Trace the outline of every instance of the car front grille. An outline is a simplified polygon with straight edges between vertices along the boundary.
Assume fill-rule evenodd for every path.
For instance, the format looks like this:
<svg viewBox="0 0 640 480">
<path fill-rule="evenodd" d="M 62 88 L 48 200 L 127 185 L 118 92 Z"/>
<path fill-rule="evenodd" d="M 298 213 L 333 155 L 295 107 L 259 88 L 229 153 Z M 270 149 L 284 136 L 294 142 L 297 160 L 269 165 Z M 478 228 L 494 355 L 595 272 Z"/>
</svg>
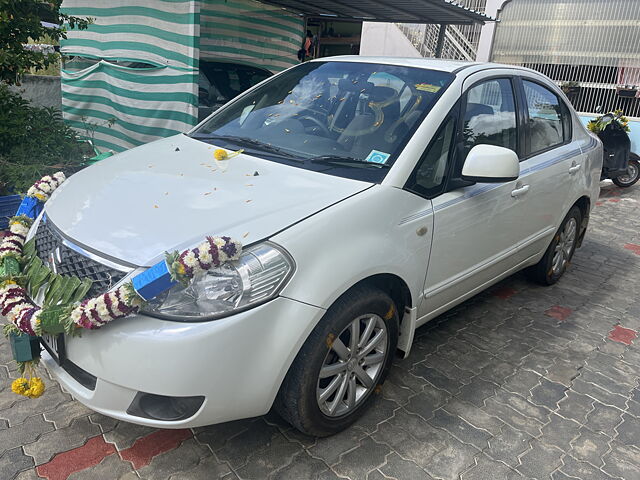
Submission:
<svg viewBox="0 0 640 480">
<path fill-rule="evenodd" d="M 38 227 L 35 237 L 35 246 L 38 257 L 50 268 L 59 274 L 64 275 L 75 276 L 81 279 L 89 278 L 93 283 L 86 297 L 92 297 L 106 292 L 119 282 L 127 273 L 110 267 L 94 260 L 76 251 L 65 244 L 62 237 L 44 217 Z"/>
</svg>

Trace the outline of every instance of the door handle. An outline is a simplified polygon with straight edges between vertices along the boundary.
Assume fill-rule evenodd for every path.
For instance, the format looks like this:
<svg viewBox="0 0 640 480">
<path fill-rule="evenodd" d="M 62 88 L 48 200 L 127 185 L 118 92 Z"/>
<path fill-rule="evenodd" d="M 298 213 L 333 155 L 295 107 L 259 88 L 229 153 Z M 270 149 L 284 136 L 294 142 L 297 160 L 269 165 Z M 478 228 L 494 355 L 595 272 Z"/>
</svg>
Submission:
<svg viewBox="0 0 640 480">
<path fill-rule="evenodd" d="M 568 172 L 573 175 L 574 174 L 580 170 L 581 166 L 581 164 L 576 164 L 578 165 L 573 165 L 569 168 Z"/>
<path fill-rule="evenodd" d="M 511 192 L 511 196 L 515 198 L 519 197 L 518 196 L 526 194 L 529 190 L 530 186 L 528 185 L 524 185 L 515 189 Z"/>
</svg>

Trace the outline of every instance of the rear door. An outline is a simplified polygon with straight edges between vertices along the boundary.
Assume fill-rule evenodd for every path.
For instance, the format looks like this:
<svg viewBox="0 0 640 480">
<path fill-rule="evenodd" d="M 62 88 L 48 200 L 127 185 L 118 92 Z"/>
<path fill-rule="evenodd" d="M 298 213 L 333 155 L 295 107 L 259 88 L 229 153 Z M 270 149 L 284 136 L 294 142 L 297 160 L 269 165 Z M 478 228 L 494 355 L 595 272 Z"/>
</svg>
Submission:
<svg viewBox="0 0 640 480">
<path fill-rule="evenodd" d="M 518 257 L 523 260 L 538 255 L 547 248 L 560 222 L 570 207 L 570 203 L 579 197 L 571 192 L 578 172 L 582 169 L 581 152 L 578 146 L 572 142 L 571 117 L 569 110 L 560 97 L 542 82 L 532 77 L 521 77 L 518 81 L 523 105 L 524 139 L 524 153 L 521 163 L 521 173 L 519 181 L 530 188 L 523 200 L 526 208 L 526 215 L 516 221 L 514 228 L 529 230 L 529 235 L 524 239 Z"/>
</svg>

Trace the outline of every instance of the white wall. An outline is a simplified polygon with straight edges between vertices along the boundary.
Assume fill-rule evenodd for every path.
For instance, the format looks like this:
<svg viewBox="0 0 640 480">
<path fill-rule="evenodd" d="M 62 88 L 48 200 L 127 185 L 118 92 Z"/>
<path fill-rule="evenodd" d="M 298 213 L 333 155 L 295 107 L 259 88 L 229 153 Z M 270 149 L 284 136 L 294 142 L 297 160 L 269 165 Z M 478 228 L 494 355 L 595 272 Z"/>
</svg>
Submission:
<svg viewBox="0 0 640 480">
<path fill-rule="evenodd" d="M 365 56 L 384 56 L 407 57 L 422 57 L 418 51 L 398 28 L 395 24 L 391 23 L 369 22 L 363 22 L 361 38 L 360 55 Z"/>
<path fill-rule="evenodd" d="M 496 26 L 496 22 L 486 22 L 482 29 L 477 52 L 476 61 L 483 62 L 488 62 L 491 57 L 491 53 Z M 510 0 L 487 0 L 485 11 L 485 14 L 494 18 L 497 18 L 499 10 Z"/>
<path fill-rule="evenodd" d="M 24 98 L 32 102 L 35 106 L 48 107 L 54 107 L 59 110 L 61 109 L 61 80 L 60 76 L 37 75 L 24 75 L 21 81 L 21 85 L 9 87 L 11 90 L 19 92 Z"/>
</svg>

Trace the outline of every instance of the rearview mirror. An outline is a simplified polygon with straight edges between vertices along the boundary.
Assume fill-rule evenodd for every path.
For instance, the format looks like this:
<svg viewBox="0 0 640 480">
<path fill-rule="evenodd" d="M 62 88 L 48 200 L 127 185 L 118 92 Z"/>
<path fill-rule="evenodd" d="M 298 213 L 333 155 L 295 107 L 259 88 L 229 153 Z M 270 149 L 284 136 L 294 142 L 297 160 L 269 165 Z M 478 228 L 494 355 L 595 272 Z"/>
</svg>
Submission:
<svg viewBox="0 0 640 480">
<path fill-rule="evenodd" d="M 485 183 L 501 183 L 511 181 L 518 178 L 520 171 L 519 159 L 517 155 L 514 151 L 507 148 L 491 145 L 476 145 L 469 151 L 462 170 L 462 180 Z"/>
</svg>

